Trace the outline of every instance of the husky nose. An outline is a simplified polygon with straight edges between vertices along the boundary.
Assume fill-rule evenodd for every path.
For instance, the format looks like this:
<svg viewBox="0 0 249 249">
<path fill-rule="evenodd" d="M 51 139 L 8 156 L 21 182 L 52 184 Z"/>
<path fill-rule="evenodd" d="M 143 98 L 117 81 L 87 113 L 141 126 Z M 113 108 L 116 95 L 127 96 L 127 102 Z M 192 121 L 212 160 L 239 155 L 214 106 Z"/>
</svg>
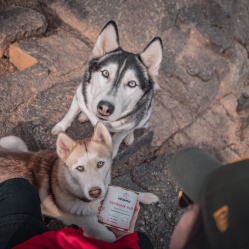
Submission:
<svg viewBox="0 0 249 249">
<path fill-rule="evenodd" d="M 113 113 L 114 109 L 114 106 L 110 103 L 106 101 L 100 101 L 97 107 L 98 113 L 102 115 L 103 116 L 109 116 Z"/>
<path fill-rule="evenodd" d="M 89 195 L 93 198 L 97 198 L 101 195 L 102 191 L 100 188 L 93 188 L 89 191 Z"/>
</svg>

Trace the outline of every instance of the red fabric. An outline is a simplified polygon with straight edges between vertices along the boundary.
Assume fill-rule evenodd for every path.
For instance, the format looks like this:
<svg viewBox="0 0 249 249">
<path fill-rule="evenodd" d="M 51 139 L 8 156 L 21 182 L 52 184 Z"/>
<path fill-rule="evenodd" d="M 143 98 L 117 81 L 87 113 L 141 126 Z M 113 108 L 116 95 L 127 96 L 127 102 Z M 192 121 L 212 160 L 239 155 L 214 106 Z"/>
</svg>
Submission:
<svg viewBox="0 0 249 249">
<path fill-rule="evenodd" d="M 46 248 L 53 249 L 86 249 L 111 249 L 109 248 L 116 249 L 140 249 L 138 242 L 138 234 L 135 232 L 131 234 L 127 235 L 116 241 L 111 243 L 98 240 L 91 238 L 85 237 L 81 228 L 77 230 L 70 228 L 64 228 L 57 231 L 49 231 L 39 235 L 33 237 L 23 243 L 12 248 L 15 249 L 48 249 Z"/>
</svg>

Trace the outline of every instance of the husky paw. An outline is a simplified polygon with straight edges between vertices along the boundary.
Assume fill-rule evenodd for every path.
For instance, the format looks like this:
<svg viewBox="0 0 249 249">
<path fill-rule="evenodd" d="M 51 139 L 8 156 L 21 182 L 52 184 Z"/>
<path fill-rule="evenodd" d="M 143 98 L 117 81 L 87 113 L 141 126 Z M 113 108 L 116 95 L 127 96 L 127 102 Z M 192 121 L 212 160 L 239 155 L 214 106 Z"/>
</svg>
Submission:
<svg viewBox="0 0 249 249">
<path fill-rule="evenodd" d="M 142 127 L 145 128 L 147 128 L 145 129 L 149 128 L 149 121 Z"/>
<path fill-rule="evenodd" d="M 80 123 L 81 122 L 83 123 L 89 120 L 89 118 L 83 113 L 81 113 L 78 119 Z"/>
<path fill-rule="evenodd" d="M 139 192 L 138 200 L 142 203 L 145 204 L 152 204 L 160 201 L 159 200 L 159 199 L 155 194 L 151 193 L 143 193 Z"/>
<path fill-rule="evenodd" d="M 53 128 L 51 132 L 53 135 L 58 135 L 59 133 L 59 132 L 67 130 L 59 124 L 56 124 Z"/>
<path fill-rule="evenodd" d="M 126 145 L 131 145 L 134 141 L 134 133 L 133 132 L 131 133 L 127 136 L 125 137 L 124 142 Z"/>
</svg>

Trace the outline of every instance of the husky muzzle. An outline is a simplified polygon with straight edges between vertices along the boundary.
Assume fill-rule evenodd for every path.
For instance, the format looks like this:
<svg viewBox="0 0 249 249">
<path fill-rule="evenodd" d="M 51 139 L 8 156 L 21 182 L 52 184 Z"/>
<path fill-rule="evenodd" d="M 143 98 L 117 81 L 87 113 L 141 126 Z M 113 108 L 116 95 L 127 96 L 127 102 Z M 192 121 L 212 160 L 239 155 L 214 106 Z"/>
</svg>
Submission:
<svg viewBox="0 0 249 249">
<path fill-rule="evenodd" d="M 110 116 L 114 111 L 115 108 L 110 102 L 102 100 L 102 101 L 99 102 L 97 108 L 98 113 L 102 116 L 107 117 L 105 116 Z"/>
</svg>

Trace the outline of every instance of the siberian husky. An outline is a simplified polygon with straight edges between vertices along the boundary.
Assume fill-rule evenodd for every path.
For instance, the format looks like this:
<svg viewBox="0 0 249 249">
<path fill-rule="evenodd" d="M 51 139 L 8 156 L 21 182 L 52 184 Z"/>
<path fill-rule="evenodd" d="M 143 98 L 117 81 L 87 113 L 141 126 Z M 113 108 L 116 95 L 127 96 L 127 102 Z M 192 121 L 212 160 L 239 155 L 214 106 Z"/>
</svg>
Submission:
<svg viewBox="0 0 249 249">
<path fill-rule="evenodd" d="M 134 142 L 134 137 L 133 131 L 138 128 L 146 127 L 152 110 L 151 103 L 154 89 L 157 85 L 156 78 L 162 58 L 162 40 L 158 37 L 154 38 L 140 54 L 135 54 L 125 51 L 120 47 L 119 40 L 118 30 L 114 21 L 109 21 L 99 35 L 93 49 L 93 54 L 86 71 L 82 83 L 80 84 L 74 97 L 70 108 L 65 116 L 60 122 L 56 124 L 52 130 L 52 134 L 57 134 L 61 131 L 65 131 L 69 127 L 76 116 L 82 111 L 79 120 L 83 122 L 89 119 L 94 127 L 99 120 L 107 127 L 109 131 L 114 133 L 113 138 L 113 157 L 115 157 L 118 151 L 120 145 L 123 140 L 128 145 Z"/>
<path fill-rule="evenodd" d="M 111 179 L 112 147 L 112 142 L 110 134 L 104 125 L 98 122 L 94 130 L 92 137 L 88 139 L 75 141 L 68 136 L 63 132 L 59 133 L 57 139 L 57 153 L 45 151 L 33 152 L 29 152 L 26 146 L 22 140 L 13 136 L 5 137 L 0 140 L 0 182 L 15 177 L 23 177 L 30 181 L 37 190 L 41 200 L 41 204 L 42 214 L 59 219 L 66 224 L 75 224 L 83 228 L 84 235 L 107 241 L 111 241 L 115 240 L 114 235 L 103 225 L 97 222 L 97 215 L 100 202 L 104 197 Z M 139 200 L 143 203 L 148 204 L 153 203 L 158 201 L 158 197 L 150 193 L 139 193 Z"/>
</svg>

